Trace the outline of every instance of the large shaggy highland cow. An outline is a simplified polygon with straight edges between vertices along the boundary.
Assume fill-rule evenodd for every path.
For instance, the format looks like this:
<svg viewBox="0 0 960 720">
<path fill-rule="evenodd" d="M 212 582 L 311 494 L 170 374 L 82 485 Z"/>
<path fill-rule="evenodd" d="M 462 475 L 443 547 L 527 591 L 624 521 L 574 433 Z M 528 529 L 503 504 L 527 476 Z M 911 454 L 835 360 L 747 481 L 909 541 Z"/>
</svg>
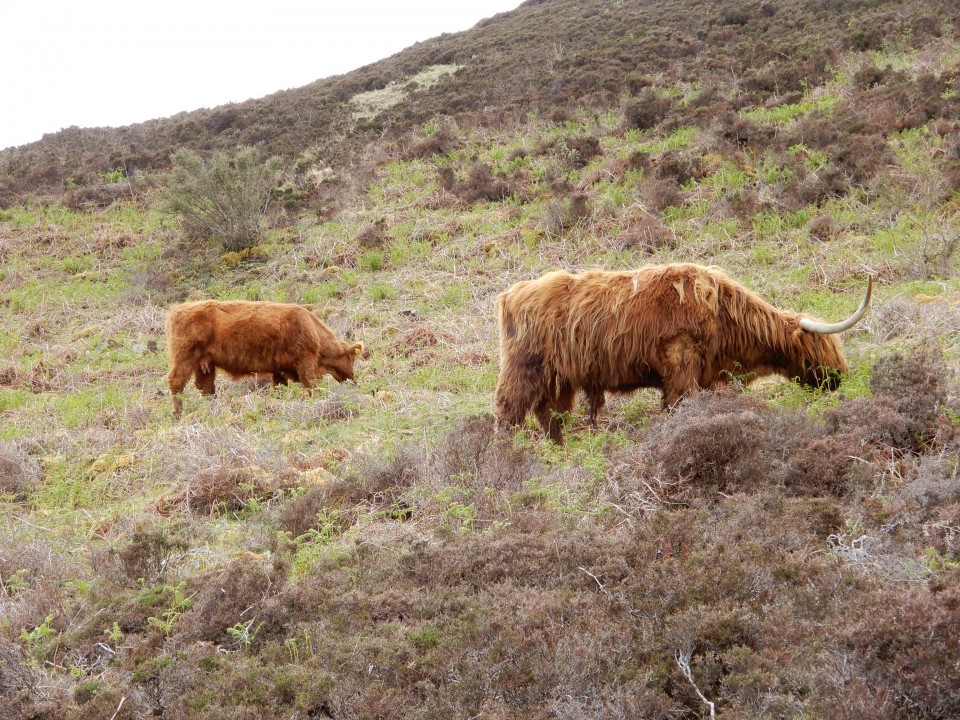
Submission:
<svg viewBox="0 0 960 720">
<path fill-rule="evenodd" d="M 590 400 L 591 422 L 603 405 L 605 391 L 627 392 L 640 388 L 660 388 L 667 408 L 699 388 L 709 388 L 736 377 L 751 380 L 775 373 L 811 386 L 836 387 L 847 366 L 836 334 L 853 326 L 866 312 L 872 287 L 871 277 L 862 306 L 843 323 L 826 324 L 791 311 L 778 310 L 718 269 L 691 264 L 672 264 L 622 272 L 589 271 L 577 276 L 560 270 L 534 280 L 520 282 L 499 296 L 500 373 L 495 393 L 496 411 L 500 424 L 519 425 L 531 408 L 549 437 L 562 444 L 561 420 L 556 415 L 571 410 L 577 390 L 582 388 Z"/>
<path fill-rule="evenodd" d="M 206 300 L 181 304 L 173 307 L 166 316 L 166 331 L 170 364 L 168 379 L 175 415 L 179 416 L 182 410 L 181 393 L 192 375 L 201 394 L 213 395 L 215 391 L 216 370 L 220 368 L 233 378 L 254 374 L 271 375 L 274 385 L 295 381 L 310 389 L 313 379 L 329 374 L 340 382 L 354 379 L 354 360 L 364 351 L 361 343 L 351 344 L 337 339 L 332 330 L 305 308 L 299 305 L 268 302 Z"/>
</svg>

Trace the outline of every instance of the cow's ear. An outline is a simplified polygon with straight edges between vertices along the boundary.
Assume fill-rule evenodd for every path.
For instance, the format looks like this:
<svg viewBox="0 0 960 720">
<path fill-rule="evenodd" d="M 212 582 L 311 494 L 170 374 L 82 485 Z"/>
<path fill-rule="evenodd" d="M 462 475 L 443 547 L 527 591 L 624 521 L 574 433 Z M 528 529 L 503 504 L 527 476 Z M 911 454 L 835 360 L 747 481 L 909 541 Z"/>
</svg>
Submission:
<svg viewBox="0 0 960 720">
<path fill-rule="evenodd" d="M 362 342 L 358 342 L 350 346 L 350 350 L 354 353 L 355 357 L 359 357 L 364 356 L 365 350 L 364 346 Z"/>
</svg>

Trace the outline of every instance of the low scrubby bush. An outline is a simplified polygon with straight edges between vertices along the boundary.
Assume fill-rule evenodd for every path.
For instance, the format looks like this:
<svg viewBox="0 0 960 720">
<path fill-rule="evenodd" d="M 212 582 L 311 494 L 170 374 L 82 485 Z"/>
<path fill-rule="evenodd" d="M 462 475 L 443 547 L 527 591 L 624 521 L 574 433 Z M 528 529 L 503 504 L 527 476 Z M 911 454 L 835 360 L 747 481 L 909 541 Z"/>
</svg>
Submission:
<svg viewBox="0 0 960 720">
<path fill-rule="evenodd" d="M 24 500 L 31 489 L 41 477 L 41 469 L 37 460 L 28 453 L 18 444 L 10 441 L 0 441 L 0 495 L 8 494 L 15 500 Z"/>
<path fill-rule="evenodd" d="M 227 251 L 236 251 L 256 245 L 265 227 L 266 214 L 281 162 L 280 158 L 271 158 L 264 163 L 260 162 L 258 152 L 249 147 L 238 150 L 233 156 L 217 151 L 207 163 L 190 149 L 182 148 L 171 157 L 174 165 L 168 184 L 167 195 L 167 208 L 182 217 L 189 231 L 196 235 L 216 238 Z"/>
</svg>

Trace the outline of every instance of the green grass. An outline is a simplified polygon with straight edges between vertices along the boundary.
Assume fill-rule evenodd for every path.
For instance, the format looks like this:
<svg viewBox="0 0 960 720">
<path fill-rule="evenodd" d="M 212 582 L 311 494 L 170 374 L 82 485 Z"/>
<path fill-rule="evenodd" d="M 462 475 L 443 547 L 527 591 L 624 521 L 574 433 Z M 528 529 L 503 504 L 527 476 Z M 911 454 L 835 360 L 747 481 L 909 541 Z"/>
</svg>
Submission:
<svg viewBox="0 0 960 720">
<path fill-rule="evenodd" d="M 681 149 L 692 144 L 698 133 L 698 129 L 694 126 L 682 126 L 672 131 L 668 136 L 660 139 L 652 139 L 639 143 L 637 149 L 651 153 L 662 153 Z"/>
<path fill-rule="evenodd" d="M 786 103 L 770 108 L 758 108 L 744 112 L 743 115 L 749 119 L 759 123 L 772 123 L 785 124 L 816 111 L 821 112 L 829 112 L 838 104 L 839 98 L 831 94 L 824 94 L 816 98 L 808 98 L 796 103 Z"/>
</svg>

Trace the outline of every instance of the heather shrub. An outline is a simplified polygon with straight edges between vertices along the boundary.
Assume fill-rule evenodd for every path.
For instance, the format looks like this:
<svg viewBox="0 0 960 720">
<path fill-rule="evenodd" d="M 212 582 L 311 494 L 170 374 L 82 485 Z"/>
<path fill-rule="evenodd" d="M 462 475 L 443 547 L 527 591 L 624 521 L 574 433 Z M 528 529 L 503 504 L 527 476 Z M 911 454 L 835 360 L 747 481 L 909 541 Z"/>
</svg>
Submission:
<svg viewBox="0 0 960 720">
<path fill-rule="evenodd" d="M 729 213 L 738 219 L 744 221 L 749 221 L 758 213 L 770 210 L 770 202 L 764 199 L 754 188 L 746 187 L 729 195 L 724 198 L 724 204 Z"/>
<path fill-rule="evenodd" d="M 698 155 L 694 155 L 680 151 L 671 151 L 662 155 L 656 165 L 655 175 L 659 178 L 671 179 L 679 185 L 683 185 L 692 179 L 701 179 L 705 174 L 703 161 Z"/>
<path fill-rule="evenodd" d="M 459 139 L 453 129 L 447 126 L 443 126 L 430 135 L 409 144 L 401 151 L 401 158 L 405 160 L 429 158 L 433 156 L 446 154 L 457 148 L 459 144 Z"/>
<path fill-rule="evenodd" d="M 266 214 L 281 162 L 280 158 L 272 158 L 261 164 L 257 150 L 248 147 L 239 150 L 232 156 L 217 151 L 208 163 L 188 148 L 179 149 L 172 157 L 174 166 L 168 183 L 167 194 L 167 208 L 182 217 L 192 234 L 216 238 L 228 252 L 256 246 L 265 227 Z"/>
<path fill-rule="evenodd" d="M 882 168 L 892 162 L 892 157 L 884 137 L 877 135 L 857 135 L 846 135 L 836 148 L 835 159 L 838 164 L 846 173 L 854 185 L 861 185 L 876 175 Z"/>
<path fill-rule="evenodd" d="M 3 621 L 0 625 L 0 636 L 14 637 L 23 629 L 31 630 L 45 624 L 49 626 L 48 618 L 52 618 L 52 625 L 57 631 L 62 630 L 64 614 L 71 608 L 70 591 L 64 582 L 69 578 L 81 577 L 80 570 L 72 559 L 58 552 L 50 545 L 39 541 L 23 542 L 10 535 L 0 536 L 0 605 Z M 54 648 L 52 642 L 45 642 L 50 638 L 41 637 L 37 649 L 43 653 Z"/>
<path fill-rule="evenodd" d="M 915 425 L 908 417 L 898 411 L 895 399 L 887 396 L 868 398 L 856 398 L 842 402 L 839 406 L 824 413 L 823 420 L 825 430 L 832 436 L 853 442 L 858 446 L 870 445 L 876 448 L 892 448 L 902 450 L 915 449 L 915 438 L 913 432 Z M 864 422 L 864 418 L 869 418 L 870 422 Z"/>
<path fill-rule="evenodd" d="M 569 136 L 560 141 L 566 147 L 567 162 L 572 169 L 580 169 L 586 166 L 596 157 L 602 154 L 599 138 L 592 136 Z"/>
<path fill-rule="evenodd" d="M 282 564 L 271 567 L 249 557 L 241 557 L 223 569 L 195 578 L 191 583 L 197 588 L 190 607 L 179 619 L 176 626 L 176 637 L 181 640 L 207 640 L 225 644 L 232 639 L 242 647 L 259 634 L 259 607 L 268 596 L 277 594 L 283 586 L 285 568 Z M 227 632 L 232 627 L 236 632 Z"/>
<path fill-rule="evenodd" d="M 677 184 L 673 180 L 660 178 L 656 179 L 652 178 L 643 180 L 641 184 L 641 193 L 646 209 L 653 213 L 660 213 L 666 208 L 672 206 L 677 207 L 683 204 L 683 193 Z"/>
<path fill-rule="evenodd" d="M 460 199 L 469 204 L 486 201 L 497 201 L 505 199 L 515 192 L 514 186 L 507 181 L 494 175 L 492 168 L 488 164 L 481 162 L 475 162 L 470 168 L 467 179 L 463 181 L 455 181 L 452 169 L 443 167 L 440 171 L 440 184 L 443 189 L 457 195 Z"/>
<path fill-rule="evenodd" d="M 239 457 L 201 470 L 192 478 L 188 480 L 184 489 L 172 496 L 162 499 L 158 505 L 163 512 L 168 513 L 176 509 L 203 515 L 218 515 L 256 509 L 262 504 L 282 498 L 286 492 L 298 486 L 298 478 L 296 473 L 265 468 L 251 463 L 245 458 Z"/>
<path fill-rule="evenodd" d="M 276 514 L 276 523 L 294 539 L 318 525 L 319 517 L 326 517 L 341 531 L 352 525 L 362 505 L 401 520 L 408 518 L 411 511 L 405 492 L 424 478 L 427 460 L 419 449 L 404 446 L 388 459 L 376 456 L 368 456 L 357 459 L 355 470 L 343 478 L 332 478 L 321 484 L 311 487 L 279 507 Z"/>
<path fill-rule="evenodd" d="M 645 88 L 637 98 L 625 100 L 621 103 L 621 128 L 625 130 L 635 129 L 640 130 L 645 130 L 653 127 L 660 123 L 669 113 L 671 106 L 671 101 L 667 98 L 662 98 L 651 88 Z"/>
<path fill-rule="evenodd" d="M 902 591 L 899 598 L 891 598 L 874 609 L 848 637 L 847 645 L 863 669 L 864 678 L 871 687 L 888 689 L 896 706 L 894 717 L 945 719 L 960 716 L 960 668 L 952 660 L 960 650 L 960 638 L 956 631 L 960 618 L 960 590 L 954 585 L 940 592 L 932 593 L 924 587 Z"/>
<path fill-rule="evenodd" d="M 899 353 L 881 358 L 872 367 L 870 386 L 875 396 L 892 400 L 895 410 L 909 420 L 908 430 L 918 447 L 930 441 L 936 433 L 940 409 L 947 396 L 947 368 L 941 351 L 934 345 L 921 345 L 905 356 Z"/>
<path fill-rule="evenodd" d="M 508 436 L 496 436 L 494 418 L 488 415 L 479 415 L 467 418 L 457 423 L 441 442 L 433 457 L 434 479 L 444 483 L 455 483 L 459 486 L 471 489 L 477 494 L 469 499 L 485 506 L 494 504 L 503 493 L 511 493 L 521 490 L 524 484 L 542 470 L 535 456 L 529 449 L 516 448 Z"/>
<path fill-rule="evenodd" d="M 819 215 L 811 219 L 807 226 L 811 237 L 817 240 L 825 242 L 833 239 L 837 231 L 836 224 L 831 216 L 827 215 Z"/>
<path fill-rule="evenodd" d="M 805 438 L 801 445 L 789 456 L 784 471 L 784 482 L 789 492 L 800 495 L 806 495 L 843 497 L 848 495 L 869 479 L 862 473 L 854 473 L 857 444 L 851 440 L 831 437 Z"/>
<path fill-rule="evenodd" d="M 667 477 L 681 479 L 695 486 L 728 492 L 734 489 L 745 490 L 770 481 L 778 468 L 777 450 L 770 441 L 766 431 L 770 423 L 771 411 L 756 400 L 730 390 L 718 392 L 700 392 L 685 400 L 660 423 L 652 428 L 644 440 L 644 448 Z"/>
<path fill-rule="evenodd" d="M 882 84 L 887 80 L 889 73 L 889 68 L 879 68 L 873 61 L 867 61 L 854 73 L 853 82 L 855 86 L 861 89 L 866 89 L 878 86 Z"/>
<path fill-rule="evenodd" d="M 889 494 L 889 505 L 882 509 L 893 517 L 912 528 L 923 526 L 923 536 L 915 540 L 925 546 L 932 546 L 948 557 L 954 556 L 956 549 L 952 542 L 956 532 L 950 524 L 936 522 L 933 518 L 944 513 L 949 516 L 951 504 L 960 499 L 960 479 L 958 475 L 956 461 L 942 453 L 937 455 L 904 456 L 897 464 L 887 463 L 887 473 L 890 487 L 885 489 Z"/>
<path fill-rule="evenodd" d="M 0 635 L 0 712 L 6 717 L 17 717 L 20 713 L 25 695 L 34 695 L 37 679 L 35 671 L 25 657 L 21 647 L 17 644 L 5 638 Z"/>
<path fill-rule="evenodd" d="M 645 213 L 629 221 L 618 239 L 618 245 L 621 250 L 632 249 L 651 254 L 658 249 L 666 247 L 671 248 L 676 244 L 676 238 L 672 230 L 655 216 Z"/>
</svg>

